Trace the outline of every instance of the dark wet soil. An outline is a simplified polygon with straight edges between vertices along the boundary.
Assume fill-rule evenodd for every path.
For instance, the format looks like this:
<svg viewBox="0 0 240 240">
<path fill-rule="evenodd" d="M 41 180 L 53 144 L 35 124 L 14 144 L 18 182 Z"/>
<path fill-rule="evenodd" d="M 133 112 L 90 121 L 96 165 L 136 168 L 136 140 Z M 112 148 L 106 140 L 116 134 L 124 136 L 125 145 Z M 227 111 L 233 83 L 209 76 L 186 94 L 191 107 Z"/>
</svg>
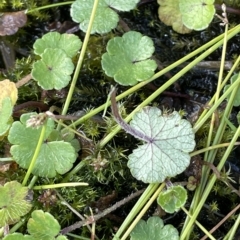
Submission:
<svg viewBox="0 0 240 240">
<path fill-rule="evenodd" d="M 193 32 L 187 35 L 182 35 L 173 31 L 171 27 L 166 26 L 158 20 L 158 5 L 155 1 L 143 2 L 139 8 L 129 13 L 119 13 L 122 20 L 130 30 L 138 31 L 152 38 L 156 49 L 154 55 L 163 65 L 170 64 L 186 55 L 190 52 L 217 36 L 223 32 L 223 28 L 219 26 L 218 20 L 216 18 L 207 30 L 199 32 Z M 218 69 L 198 68 L 184 75 L 175 85 L 171 87 L 161 96 L 154 101 L 161 107 L 179 110 L 184 108 L 187 113 L 187 118 L 191 119 L 191 116 L 202 109 L 212 96 L 216 90 L 218 75 Z M 99 56 L 93 60 L 86 57 L 84 68 L 79 79 L 78 83 L 69 112 L 71 113 L 81 110 L 93 108 L 105 103 L 107 93 L 114 82 L 103 74 L 101 70 L 100 60 Z M 24 28 L 24 32 L 18 36 L 16 48 L 23 49 L 26 54 L 31 54 L 31 48 L 35 40 L 39 38 L 44 34 L 55 29 L 61 32 L 73 31 L 77 30 L 75 23 L 72 22 L 69 13 L 69 7 L 65 6 L 57 9 L 51 9 L 46 12 L 52 16 L 47 20 L 39 21 L 30 16 L 31 25 Z M 107 184 L 95 183 L 95 190 L 100 192 L 96 197 L 96 202 L 89 204 L 92 206 L 98 206 L 102 197 L 109 197 L 110 200 L 106 207 L 112 204 L 112 202 L 125 197 L 133 191 L 133 187 L 128 183 L 116 184 L 112 181 Z M 141 101 L 140 93 L 146 97 L 165 82 L 181 68 L 172 71 L 168 74 L 156 80 L 150 85 L 139 91 L 139 94 L 134 94 L 126 100 L 125 105 L 128 113 Z M 121 35 L 124 27 L 120 26 L 115 30 L 112 35 L 103 36 L 95 35 L 90 38 L 89 47 L 89 53 L 95 57 L 105 51 L 105 43 L 114 35 Z M 110 224 L 107 219 L 103 220 L 103 224 L 108 224 L 112 227 L 118 227 L 128 212 L 128 209 L 132 207 L 133 203 L 121 209 L 116 211 L 112 218 L 114 223 Z M 227 52 L 226 60 L 233 61 L 233 54 L 239 54 L 240 50 L 240 37 L 238 36 L 229 41 Z M 240 165 L 237 159 L 239 155 L 239 149 L 236 149 L 229 162 L 237 180 L 240 173 Z M 201 215 L 202 221 L 210 226 L 214 226 L 221 216 L 212 215 L 207 211 Z M 58 98 L 59 94 L 53 94 L 49 90 L 48 95 L 48 102 L 49 106 L 53 104 L 61 107 L 64 101 L 65 96 Z M 138 143 L 130 136 L 126 137 L 124 143 L 119 143 L 121 135 L 115 138 L 118 146 L 127 149 L 136 145 Z M 177 227 L 181 225 L 182 216 L 180 212 L 170 218 L 166 216 L 166 223 L 171 223 Z M 204 60 L 209 61 L 217 61 L 221 60 L 221 49 L 219 49 Z M 232 202 L 225 198 L 220 202 L 221 215 L 226 214 L 223 210 L 227 202 L 230 206 Z M 236 114 L 240 110 L 236 108 L 232 114 L 233 122 L 236 118 Z M 124 179 L 121 176 L 120 181 L 134 181 L 131 177 Z M 144 187 L 144 184 L 133 182 L 139 189 Z M 82 40 L 85 35 L 77 31 L 75 32 Z M 0 68 L 5 69 L 4 62 L 0 58 Z M 7 77 L 11 75 L 2 70 L 2 77 Z M 26 57 L 17 51 L 16 58 Z M 34 101 L 40 99 L 42 93 L 39 93 Z M 225 233 L 223 228 L 219 233 L 220 236 Z M 149 214 L 153 213 L 155 209 L 150 209 Z M 12 37 L 8 40 L 14 42 Z M 120 87 L 119 91 L 126 89 Z M 109 196 L 114 196 L 111 200 Z M 104 136 L 103 132 L 100 137 Z M 63 90 L 67 92 L 67 88 Z"/>
</svg>

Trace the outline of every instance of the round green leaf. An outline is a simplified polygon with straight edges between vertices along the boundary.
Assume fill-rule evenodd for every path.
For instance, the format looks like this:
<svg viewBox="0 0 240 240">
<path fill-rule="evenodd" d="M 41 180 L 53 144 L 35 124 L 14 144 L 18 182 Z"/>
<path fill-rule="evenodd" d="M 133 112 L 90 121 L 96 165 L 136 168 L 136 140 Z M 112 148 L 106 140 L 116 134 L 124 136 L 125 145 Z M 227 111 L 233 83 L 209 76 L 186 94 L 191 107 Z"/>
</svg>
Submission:
<svg viewBox="0 0 240 240">
<path fill-rule="evenodd" d="M 107 4 L 105 0 L 99 0 L 99 1 L 92 28 L 90 33 L 99 33 L 101 34 L 109 32 L 114 28 L 116 27 L 119 20 L 117 13 L 110 8 Z M 70 14 L 71 14 L 73 21 L 80 23 L 80 29 L 85 32 L 86 32 L 88 27 L 91 14 L 93 6 L 94 0 L 87 0 L 89 1 L 81 0 L 76 0 L 71 6 Z"/>
<path fill-rule="evenodd" d="M 143 81 L 148 79 L 154 75 L 154 72 L 157 67 L 155 61 L 149 59 L 152 55 L 154 51 L 154 46 L 152 40 L 148 37 L 134 31 L 126 32 L 122 37 L 116 37 L 110 40 L 107 45 L 107 53 L 103 54 L 102 59 L 102 67 L 105 72 L 108 76 L 113 77 L 115 81 L 122 85 L 134 85 L 139 81 Z"/>
<path fill-rule="evenodd" d="M 173 213 L 177 211 L 182 207 L 185 205 L 187 198 L 187 191 L 181 186 L 173 186 L 165 191 L 161 192 L 157 200 L 158 204 L 167 212 L 169 213 Z"/>
<path fill-rule="evenodd" d="M 213 18 L 215 13 L 214 0 L 179 0 L 179 8 L 182 15 L 182 19 L 183 23 L 187 28 L 197 30 L 202 30 L 208 27 Z"/>
<path fill-rule="evenodd" d="M 192 30 L 188 28 L 183 24 L 182 19 L 182 15 L 179 8 L 179 0 L 158 0 L 158 3 L 160 6 L 158 10 L 158 14 L 161 21 L 168 26 L 172 26 L 173 30 L 179 33 L 185 34 L 191 32 Z"/>
<path fill-rule="evenodd" d="M 74 65 L 71 60 L 62 49 L 53 49 L 47 48 L 49 49 L 45 49 L 44 53 L 42 55 L 42 59 L 38 61 L 33 64 L 32 75 L 33 78 L 37 81 L 39 86 L 46 90 L 56 89 L 58 90 L 63 88 L 66 87 L 71 79 L 71 75 L 74 69 Z"/>
<path fill-rule="evenodd" d="M 77 36 L 73 34 L 61 34 L 57 32 L 50 32 L 46 34 L 40 39 L 36 40 L 36 41 L 33 46 L 35 54 L 39 55 L 43 54 L 46 48 L 50 48 L 59 49 L 63 50 L 69 58 L 71 58 L 75 56 L 81 47 L 82 43 L 80 39 Z"/>
<path fill-rule="evenodd" d="M 30 218 L 27 224 L 28 231 L 35 239 L 42 240 L 50 240 L 55 239 L 55 236 L 60 233 L 59 232 L 61 228 L 58 222 L 51 214 L 47 212 L 43 212 L 42 210 L 36 210 L 31 213 L 32 218 Z"/>
<path fill-rule="evenodd" d="M 4 186 L 0 186 L 0 227 L 4 227 L 6 225 L 13 224 L 19 221 L 21 217 L 25 215 L 29 212 L 31 208 L 31 204 L 30 203 L 27 199 L 28 192 L 28 188 L 26 187 L 22 187 L 22 185 L 15 181 L 14 181 L 6 183 Z"/>
<path fill-rule="evenodd" d="M 136 149 L 129 156 L 128 166 L 133 176 L 137 179 L 147 183 L 156 183 L 163 182 L 168 177 L 172 177 L 183 172 L 188 167 L 190 160 L 189 152 L 193 151 L 195 146 L 194 133 L 190 123 L 186 120 L 182 119 L 178 112 L 175 111 L 168 115 L 162 115 L 161 110 L 155 107 L 145 107 L 139 112 L 135 114 L 130 124 L 136 130 L 151 139 L 150 141 L 140 146 Z"/>
<path fill-rule="evenodd" d="M 173 240 L 177 240 L 179 239 L 179 235 L 177 229 L 173 227 L 173 226 L 169 224 L 164 226 L 163 220 L 158 217 L 151 217 L 145 222 L 144 220 L 140 220 L 136 226 L 133 230 L 130 235 L 131 236 L 131 240 L 165 240 L 169 239 Z"/>
<path fill-rule="evenodd" d="M 228 91 L 227 90 L 230 86 L 230 85 L 236 81 L 240 81 L 240 75 L 239 73 L 234 75 L 233 75 L 230 80 L 231 84 L 229 84 L 224 87 L 224 92 Z M 238 86 L 238 89 L 233 102 L 233 106 L 237 107 L 240 106 L 240 86 Z M 228 95 L 227 100 L 229 100 L 230 96 L 231 95 Z"/>
<path fill-rule="evenodd" d="M 47 122 L 46 131 L 44 139 L 44 143 L 42 145 L 35 165 L 33 169 L 33 174 L 37 176 L 47 177 L 50 178 L 55 177 L 57 173 L 61 174 L 65 173 L 71 169 L 76 159 L 76 152 L 73 146 L 69 142 L 59 141 L 53 141 L 49 140 L 52 131 L 54 131 L 54 123 L 52 119 L 48 119 Z M 20 118 L 21 122 L 17 121 L 14 122 L 10 130 L 8 138 L 9 142 L 13 145 L 10 150 L 12 155 L 15 160 L 22 168 L 27 169 L 29 166 L 35 151 L 38 142 L 42 127 L 37 128 L 26 128 L 26 120 L 30 118 L 32 114 L 25 114 Z"/>
</svg>

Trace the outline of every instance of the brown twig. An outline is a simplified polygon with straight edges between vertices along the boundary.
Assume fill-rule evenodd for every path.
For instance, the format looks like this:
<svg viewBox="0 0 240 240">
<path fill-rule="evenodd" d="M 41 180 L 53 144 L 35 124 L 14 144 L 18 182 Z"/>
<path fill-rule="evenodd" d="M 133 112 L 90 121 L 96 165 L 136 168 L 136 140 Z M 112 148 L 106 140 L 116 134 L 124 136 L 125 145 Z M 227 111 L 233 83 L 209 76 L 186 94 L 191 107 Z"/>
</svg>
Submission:
<svg viewBox="0 0 240 240">
<path fill-rule="evenodd" d="M 141 194 L 144 190 L 145 189 L 141 190 L 140 190 L 134 193 L 120 201 L 116 203 L 115 204 L 104 211 L 91 217 L 86 219 L 87 220 L 80 221 L 72 225 L 61 230 L 61 234 L 63 234 L 63 235 L 73 231 L 74 230 L 83 226 L 90 224 L 94 221 L 95 222 L 101 218 L 116 210 L 118 208 L 130 201 Z"/>
<path fill-rule="evenodd" d="M 24 85 L 29 82 L 32 78 L 32 76 L 33 75 L 29 74 L 27 75 L 21 79 L 16 83 L 15 84 L 17 88 L 18 88 Z"/>
<path fill-rule="evenodd" d="M 238 205 L 230 212 L 215 226 L 208 232 L 211 234 L 219 228 L 227 219 L 231 216 L 240 208 L 240 204 Z M 205 236 L 200 239 L 200 240 L 204 240 L 208 238 L 209 237 L 205 235 Z"/>
</svg>

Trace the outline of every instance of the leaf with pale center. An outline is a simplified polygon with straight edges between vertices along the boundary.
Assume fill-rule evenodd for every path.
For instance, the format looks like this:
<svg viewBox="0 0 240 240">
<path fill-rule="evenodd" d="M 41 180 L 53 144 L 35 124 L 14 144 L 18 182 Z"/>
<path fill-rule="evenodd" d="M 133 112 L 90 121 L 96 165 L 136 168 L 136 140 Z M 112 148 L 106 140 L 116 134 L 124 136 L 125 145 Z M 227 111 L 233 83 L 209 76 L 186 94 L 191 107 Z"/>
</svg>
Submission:
<svg viewBox="0 0 240 240">
<path fill-rule="evenodd" d="M 132 174 L 136 179 L 141 180 L 146 183 L 156 183 L 163 182 L 168 177 L 173 177 L 183 172 L 188 166 L 190 162 L 190 157 L 189 152 L 193 151 L 195 146 L 194 133 L 191 124 L 186 120 L 182 119 L 178 112 L 174 111 L 173 113 L 162 115 L 161 110 L 155 107 L 145 107 L 139 112 L 135 114 L 130 124 L 132 128 L 146 136 L 150 140 L 141 145 L 136 149 L 129 156 L 128 166 Z"/>
</svg>

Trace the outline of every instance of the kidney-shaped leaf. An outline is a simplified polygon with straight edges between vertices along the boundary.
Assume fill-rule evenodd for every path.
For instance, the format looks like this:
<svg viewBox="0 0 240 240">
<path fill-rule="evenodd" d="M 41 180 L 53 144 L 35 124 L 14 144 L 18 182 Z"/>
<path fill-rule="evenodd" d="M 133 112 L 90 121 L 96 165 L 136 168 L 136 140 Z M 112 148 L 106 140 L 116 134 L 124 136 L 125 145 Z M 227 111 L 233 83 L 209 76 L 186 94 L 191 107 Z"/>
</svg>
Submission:
<svg viewBox="0 0 240 240">
<path fill-rule="evenodd" d="M 32 212 L 32 218 L 30 218 L 27 225 L 28 228 L 28 232 L 36 239 L 42 240 L 46 240 L 55 239 L 55 236 L 60 233 L 59 232 L 61 228 L 58 222 L 51 214 L 47 212 L 43 212 L 42 210 L 36 210 Z"/>
<path fill-rule="evenodd" d="M 66 54 L 67 56 L 71 58 L 75 56 L 81 47 L 82 43 L 81 41 L 76 35 L 72 34 L 61 34 L 57 32 L 50 32 L 46 34 L 40 39 L 36 40 L 36 41 L 33 46 L 35 54 L 41 55 L 47 47 L 48 48 L 57 48 L 63 50 Z"/>
<path fill-rule="evenodd" d="M 71 79 L 71 75 L 74 69 L 74 65 L 72 62 L 71 58 L 67 57 L 66 53 L 62 50 L 61 49 L 57 49 L 47 48 L 42 55 L 42 59 L 37 61 L 33 65 L 32 73 L 32 77 L 37 81 L 39 86 L 46 90 L 56 89 L 58 90 L 63 88 L 66 87 Z"/>
<path fill-rule="evenodd" d="M 122 37 L 116 37 L 110 40 L 107 45 L 107 53 L 103 54 L 102 59 L 102 67 L 107 75 L 114 78 L 114 80 L 122 85 L 134 85 L 139 81 L 143 81 L 153 76 L 154 72 L 158 65 L 153 60 L 149 59 L 152 55 L 154 51 L 154 47 L 153 42 L 150 38 L 139 33 L 134 31 L 126 32 Z"/>
<path fill-rule="evenodd" d="M 189 152 L 193 151 L 195 146 L 194 135 L 191 125 L 187 120 L 182 119 L 178 112 L 175 111 L 168 115 L 162 115 L 161 110 L 155 107 L 145 107 L 143 110 L 135 114 L 130 124 L 136 130 L 146 136 L 150 140 L 133 151 L 129 156 L 128 166 L 133 176 L 137 179 L 147 183 L 156 183 L 163 182 L 168 177 L 172 177 L 183 172 L 186 169 L 190 162 Z"/>
<path fill-rule="evenodd" d="M 47 177 L 51 178 L 56 176 L 56 173 L 63 174 L 70 170 L 72 166 L 76 159 L 76 153 L 74 148 L 69 142 L 59 141 L 49 141 L 49 137 L 51 133 L 54 129 L 54 124 L 52 119 L 47 119 L 47 127 L 44 139 L 44 143 L 42 145 L 34 168 L 33 169 L 33 174 L 38 176 Z M 26 128 L 26 122 L 33 113 L 28 114 L 21 115 L 20 121 L 15 121 L 12 126 L 10 130 L 8 138 L 9 142 L 13 145 L 10 150 L 11 153 L 16 162 L 23 168 L 27 169 L 29 166 L 36 148 L 38 142 L 42 127 L 36 128 Z"/>
<path fill-rule="evenodd" d="M 183 24 L 190 29 L 198 30 L 202 30 L 208 27 L 213 18 L 215 13 L 214 0 L 179 0 L 179 6 L 182 17 Z"/>
<path fill-rule="evenodd" d="M 25 215 L 29 212 L 31 208 L 31 204 L 30 203 L 27 199 L 28 192 L 28 188 L 23 186 L 19 183 L 15 181 L 11 182 L 7 182 L 4 186 L 0 186 L 0 227 L 7 225 L 16 223 L 20 218 L 21 217 Z"/>
<path fill-rule="evenodd" d="M 177 229 L 173 227 L 173 226 L 169 224 L 164 226 L 163 220 L 158 217 L 151 217 L 145 222 L 144 220 L 140 220 L 136 226 L 133 230 L 130 235 L 131 236 L 131 240 L 158 240 L 177 240 L 179 239 L 179 235 Z"/>
</svg>

